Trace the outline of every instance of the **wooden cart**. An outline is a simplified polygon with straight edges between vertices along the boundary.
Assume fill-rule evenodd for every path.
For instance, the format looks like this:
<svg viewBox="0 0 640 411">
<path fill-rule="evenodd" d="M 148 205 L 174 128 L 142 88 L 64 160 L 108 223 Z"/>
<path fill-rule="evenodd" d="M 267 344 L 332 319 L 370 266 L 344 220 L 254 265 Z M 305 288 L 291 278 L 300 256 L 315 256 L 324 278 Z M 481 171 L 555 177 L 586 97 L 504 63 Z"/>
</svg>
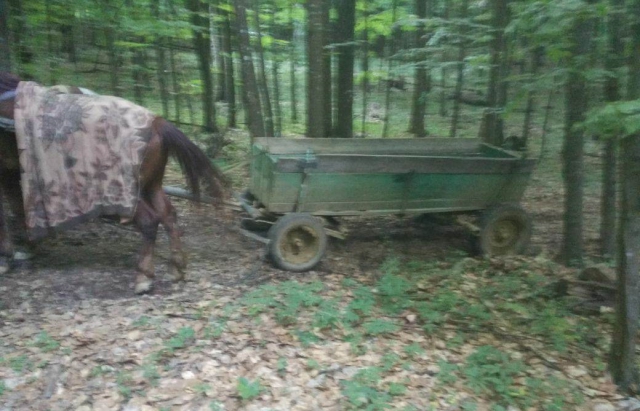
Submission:
<svg viewBox="0 0 640 411">
<path fill-rule="evenodd" d="M 336 217 L 394 214 L 456 213 L 478 213 L 480 217 L 478 226 L 480 247 L 483 252 L 496 255 L 522 252 L 532 234 L 530 220 L 524 210 L 518 205 L 535 164 L 534 160 L 524 159 L 518 154 L 470 139 L 292 139 L 258 138 L 252 148 L 251 179 L 248 191 L 240 197 L 241 204 L 253 217 L 247 226 L 268 225 L 269 252 L 275 264 L 286 270 L 305 271 L 316 265 L 325 253 L 328 234 L 340 235 L 330 228 Z"/>
</svg>

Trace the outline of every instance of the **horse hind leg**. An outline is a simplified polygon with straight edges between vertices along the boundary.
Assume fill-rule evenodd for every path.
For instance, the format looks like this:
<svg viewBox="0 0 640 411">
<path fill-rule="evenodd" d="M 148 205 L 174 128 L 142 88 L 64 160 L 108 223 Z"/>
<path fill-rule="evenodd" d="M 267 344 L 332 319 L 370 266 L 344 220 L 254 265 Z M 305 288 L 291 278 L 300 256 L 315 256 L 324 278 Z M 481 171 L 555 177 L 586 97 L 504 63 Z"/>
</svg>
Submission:
<svg viewBox="0 0 640 411">
<path fill-rule="evenodd" d="M 177 214 L 175 209 L 164 192 L 161 187 L 154 191 L 152 203 L 155 210 L 160 220 L 169 236 L 171 253 L 170 262 L 170 268 L 174 281 L 181 281 L 185 280 L 187 263 L 186 255 L 183 250 L 180 231 L 177 226 Z"/>
<path fill-rule="evenodd" d="M 138 257 L 137 270 L 135 289 L 135 294 L 142 294 L 150 291 L 155 273 L 153 261 L 153 257 L 158 227 L 160 220 L 157 214 L 151 206 L 145 201 L 141 199 L 138 204 L 134 218 L 134 222 L 141 233 L 143 238 L 143 245 Z"/>
</svg>

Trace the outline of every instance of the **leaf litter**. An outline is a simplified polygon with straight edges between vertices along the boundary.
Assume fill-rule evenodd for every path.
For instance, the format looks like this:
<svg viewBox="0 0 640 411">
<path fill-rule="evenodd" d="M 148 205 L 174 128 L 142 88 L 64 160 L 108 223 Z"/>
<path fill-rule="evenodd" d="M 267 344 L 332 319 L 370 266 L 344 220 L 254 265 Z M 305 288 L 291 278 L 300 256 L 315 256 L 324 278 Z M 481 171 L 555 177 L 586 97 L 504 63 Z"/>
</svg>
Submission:
<svg viewBox="0 0 640 411">
<path fill-rule="evenodd" d="M 471 253 L 464 229 L 402 219 L 348 220 L 352 233 L 346 242 L 332 243 L 329 255 L 316 271 L 296 276 L 273 269 L 263 260 L 263 250 L 211 215 L 208 206 L 192 207 L 177 199 L 190 257 L 190 281 L 178 287 L 166 281 L 167 240 L 160 238 L 157 286 L 151 296 L 133 297 L 130 289 L 132 260 L 139 244 L 136 234 L 96 223 L 44 243 L 35 262 L 2 279 L 3 299 L 0 314 L 0 410 L 313 410 L 317 409 L 494 410 L 640 410 L 636 400 L 619 396 L 605 371 L 611 315 L 587 316 L 574 312 L 579 302 L 558 293 L 554 287 L 560 279 L 574 280 L 576 272 L 557 265 L 544 256 L 486 260 L 465 257 Z M 465 250 L 458 256 L 450 250 Z"/>
</svg>

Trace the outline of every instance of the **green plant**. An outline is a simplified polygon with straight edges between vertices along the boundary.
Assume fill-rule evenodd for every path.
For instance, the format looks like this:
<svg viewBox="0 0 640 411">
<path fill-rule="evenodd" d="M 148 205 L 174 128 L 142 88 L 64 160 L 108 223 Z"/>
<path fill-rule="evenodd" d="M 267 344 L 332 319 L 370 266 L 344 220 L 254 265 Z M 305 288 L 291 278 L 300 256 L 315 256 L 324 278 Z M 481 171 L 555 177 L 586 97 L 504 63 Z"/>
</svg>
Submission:
<svg viewBox="0 0 640 411">
<path fill-rule="evenodd" d="M 131 398 L 132 394 L 132 390 L 130 386 L 129 386 L 132 382 L 132 378 L 130 374 L 122 371 L 117 373 L 116 378 L 116 382 L 118 391 L 120 395 L 127 399 Z"/>
<path fill-rule="evenodd" d="M 378 281 L 377 286 L 380 296 L 380 305 L 383 310 L 392 314 L 396 314 L 412 306 L 412 300 L 408 296 L 409 291 L 413 288 L 412 284 L 406 279 L 398 275 L 390 273 L 398 271 L 398 270 L 394 265 L 394 269 L 382 276 L 382 278 Z"/>
<path fill-rule="evenodd" d="M 212 401 L 209 405 L 209 409 L 212 411 L 223 411 L 224 409 L 224 405 L 218 401 Z"/>
<path fill-rule="evenodd" d="M 134 321 L 132 322 L 132 326 L 135 327 L 143 327 L 148 326 L 151 322 L 151 318 L 147 316 L 143 315 L 139 317 Z"/>
<path fill-rule="evenodd" d="M 364 323 L 363 328 L 366 334 L 371 335 L 377 335 L 397 332 L 400 328 L 398 324 L 394 322 L 389 320 L 379 319 L 374 319 Z"/>
<path fill-rule="evenodd" d="M 349 304 L 344 314 L 344 319 L 347 323 L 352 324 L 360 321 L 363 316 L 370 315 L 376 302 L 374 295 L 368 287 L 360 286 L 353 290 L 353 299 Z"/>
<path fill-rule="evenodd" d="M 317 335 L 310 331 L 296 330 L 293 331 L 294 334 L 298 339 L 302 345 L 305 348 L 311 345 L 320 341 L 320 339 Z"/>
<path fill-rule="evenodd" d="M 478 406 L 477 407 L 477 403 L 470 401 L 464 401 L 460 406 L 463 411 L 476 411 Z"/>
<path fill-rule="evenodd" d="M 456 365 L 443 360 L 440 360 L 438 363 L 439 371 L 437 377 L 440 383 L 444 385 L 449 385 L 454 383 L 458 378 L 456 373 L 460 368 Z"/>
<path fill-rule="evenodd" d="M 306 365 L 308 369 L 313 370 L 318 370 L 322 368 L 319 362 L 316 360 L 312 358 L 310 358 L 309 360 L 308 358 Z"/>
<path fill-rule="evenodd" d="M 26 355 L 23 354 L 18 356 L 9 358 L 7 361 L 10 368 L 16 372 L 21 372 L 30 370 L 33 366 L 33 364 Z"/>
<path fill-rule="evenodd" d="M 470 388 L 477 394 L 485 394 L 494 397 L 502 403 L 512 404 L 518 394 L 513 386 L 515 378 L 524 370 L 524 364 L 519 361 L 511 359 L 508 354 L 492 346 L 482 346 L 477 348 L 474 352 L 467 357 L 463 372 L 466 378 L 466 385 Z"/>
<path fill-rule="evenodd" d="M 107 372 L 111 372 L 111 368 L 107 366 L 99 365 L 92 367 L 90 374 L 89 374 L 91 378 L 97 377 L 109 373 Z"/>
<path fill-rule="evenodd" d="M 378 367 L 369 367 L 361 370 L 350 380 L 346 380 L 342 382 L 342 393 L 347 399 L 349 408 L 355 409 L 378 410 L 382 410 L 391 408 L 391 403 L 392 395 L 389 391 L 380 390 L 378 386 L 381 380 L 382 374 L 382 369 Z M 402 388 L 394 386 L 394 392 L 399 392 Z"/>
<path fill-rule="evenodd" d="M 400 356 L 392 352 L 391 352 L 384 355 L 383 356 L 381 360 L 382 360 L 382 367 L 384 371 L 389 371 L 395 367 L 400 361 Z"/>
<path fill-rule="evenodd" d="M 142 367 L 143 371 L 143 377 L 148 381 L 150 385 L 155 386 L 157 385 L 160 378 L 160 374 L 159 373 L 158 368 L 154 362 L 148 361 L 143 363 Z"/>
<path fill-rule="evenodd" d="M 277 362 L 276 367 L 278 375 L 283 376 L 286 374 L 286 370 L 288 363 L 286 358 L 284 357 L 280 357 Z"/>
<path fill-rule="evenodd" d="M 203 335 L 205 339 L 215 339 L 220 338 L 223 333 L 225 329 L 226 322 L 217 322 L 209 324 L 205 327 L 203 331 Z"/>
<path fill-rule="evenodd" d="M 207 392 L 211 390 L 211 386 L 208 384 L 203 382 L 196 384 L 193 388 L 194 392 L 195 392 L 201 395 L 205 395 Z"/>
<path fill-rule="evenodd" d="M 36 337 L 33 344 L 44 352 L 50 352 L 55 350 L 60 347 L 60 343 L 54 339 L 45 331 L 41 331 Z"/>
<path fill-rule="evenodd" d="M 391 383 L 389 386 L 388 391 L 390 395 L 395 396 L 400 396 L 404 395 L 407 389 L 406 385 L 405 384 L 397 383 Z"/>
<path fill-rule="evenodd" d="M 237 382 L 237 390 L 238 394 L 242 400 L 249 400 L 254 398 L 258 396 L 264 389 L 261 385 L 259 381 L 251 381 L 244 377 L 240 377 Z"/>
<path fill-rule="evenodd" d="M 410 358 L 412 358 L 425 352 L 425 350 L 417 343 L 413 343 L 409 345 L 408 345 L 403 348 L 404 353 Z"/>
<path fill-rule="evenodd" d="M 165 347 L 171 352 L 178 349 L 183 349 L 188 345 L 192 343 L 195 338 L 195 331 L 190 327 L 184 327 L 179 329 L 176 335 L 167 341 L 165 343 Z"/>
<path fill-rule="evenodd" d="M 0 397 L 3 396 L 6 390 L 6 386 L 4 381 L 0 381 Z"/>
</svg>

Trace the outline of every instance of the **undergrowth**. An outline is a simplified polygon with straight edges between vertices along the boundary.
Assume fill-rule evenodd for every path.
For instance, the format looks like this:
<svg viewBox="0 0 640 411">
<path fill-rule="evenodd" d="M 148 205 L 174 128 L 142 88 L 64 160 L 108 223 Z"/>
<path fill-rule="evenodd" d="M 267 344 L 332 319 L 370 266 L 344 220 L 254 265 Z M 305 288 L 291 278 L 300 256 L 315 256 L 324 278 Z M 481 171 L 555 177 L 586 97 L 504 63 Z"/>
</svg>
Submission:
<svg viewBox="0 0 640 411">
<path fill-rule="evenodd" d="M 305 346 L 338 337 L 351 344 L 353 354 L 365 354 L 372 339 L 385 338 L 393 339 L 407 324 L 406 318 L 413 317 L 410 326 L 436 338 L 445 340 L 448 349 L 472 346 L 475 338 L 490 333 L 496 341 L 506 340 L 531 342 L 546 353 L 563 357 L 571 350 L 592 359 L 601 357 L 605 351 L 605 341 L 589 325 L 589 320 L 572 312 L 573 300 L 555 295 L 556 266 L 548 261 L 517 258 L 502 260 L 477 260 L 457 257 L 449 260 L 434 262 L 402 262 L 397 259 L 388 259 L 381 268 L 381 274 L 374 282 L 366 283 L 345 277 L 339 290 L 330 290 L 320 281 L 305 282 L 291 281 L 266 285 L 247 294 L 239 304 L 243 312 L 258 319 L 262 314 L 270 315 L 281 325 L 286 327 Z M 550 411 L 563 409 L 581 403 L 581 398 L 568 396 L 572 382 L 553 376 L 535 378 L 527 374 L 525 363 L 500 347 L 486 344 L 478 346 L 460 364 L 440 360 L 437 378 L 441 385 L 450 385 L 460 381 L 478 398 L 491 402 L 495 411 L 512 406 L 525 408 L 534 407 Z M 423 352 L 421 345 L 409 344 L 392 357 L 385 356 L 380 366 L 361 370 L 352 378 L 343 382 L 342 390 L 347 408 L 377 410 L 389 408 L 394 396 L 403 396 L 404 384 L 382 384 L 384 377 L 395 366 L 410 367 L 411 360 Z M 473 409 L 476 403 L 468 401 L 460 405 L 465 409 Z"/>
</svg>

